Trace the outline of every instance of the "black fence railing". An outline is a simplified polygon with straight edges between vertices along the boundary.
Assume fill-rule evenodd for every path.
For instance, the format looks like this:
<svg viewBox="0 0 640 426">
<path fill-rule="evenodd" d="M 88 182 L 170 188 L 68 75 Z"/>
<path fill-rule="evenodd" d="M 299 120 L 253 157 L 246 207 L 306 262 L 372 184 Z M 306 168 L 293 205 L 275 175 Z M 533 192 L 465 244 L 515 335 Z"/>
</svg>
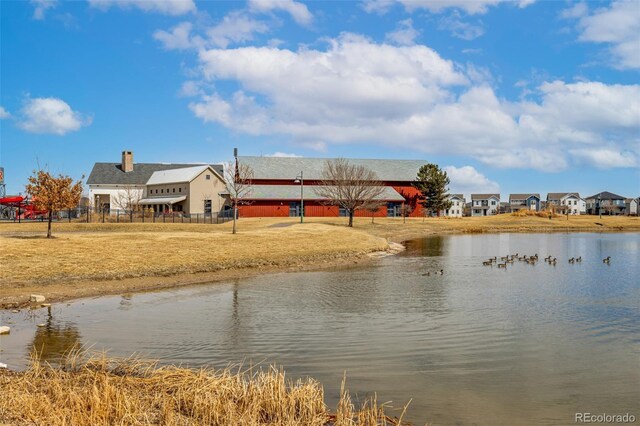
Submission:
<svg viewBox="0 0 640 426">
<path fill-rule="evenodd" d="M 221 224 L 233 220 L 231 209 L 219 212 L 205 213 L 187 213 L 176 211 L 155 212 L 143 209 L 135 210 L 114 209 L 86 207 L 74 208 L 53 213 L 53 220 L 58 221 L 97 223 L 181 223 L 204 224 Z M 47 220 L 48 215 L 29 211 L 20 211 L 16 209 L 5 209 L 0 216 L 0 220 L 18 223 L 27 222 L 43 222 Z"/>
</svg>

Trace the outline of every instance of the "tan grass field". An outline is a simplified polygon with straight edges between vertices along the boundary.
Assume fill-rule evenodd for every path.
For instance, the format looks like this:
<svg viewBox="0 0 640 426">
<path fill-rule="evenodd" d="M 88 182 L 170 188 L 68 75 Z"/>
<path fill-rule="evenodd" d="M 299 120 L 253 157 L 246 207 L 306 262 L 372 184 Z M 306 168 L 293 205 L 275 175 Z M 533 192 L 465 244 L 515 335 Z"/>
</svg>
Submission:
<svg viewBox="0 0 640 426">
<path fill-rule="evenodd" d="M 544 218 L 532 216 L 501 215 L 492 217 L 450 219 L 440 218 L 416 219 L 376 218 L 373 224 L 370 218 L 356 218 L 353 229 L 346 227 L 346 218 L 307 218 L 303 225 L 295 218 L 248 218 L 239 220 L 239 234 L 231 235 L 231 223 L 217 225 L 199 224 L 54 223 L 53 239 L 45 239 L 46 223 L 0 224 L 0 306 L 8 307 L 23 304 L 30 293 L 42 294 L 55 301 L 68 298 L 134 291 L 225 279 L 278 270 L 315 268 L 340 265 L 366 260 L 366 253 L 388 249 L 388 241 L 402 241 L 408 238 L 445 233 L 517 232 L 640 232 L 640 219 L 636 217 L 601 217 L 593 216 Z"/>
<path fill-rule="evenodd" d="M 293 381 L 286 378 L 283 371 L 272 367 L 246 371 L 239 368 L 216 370 L 208 368 L 196 370 L 173 366 L 162 366 L 134 358 L 124 359 L 111 359 L 99 354 L 88 356 L 81 352 L 71 352 L 60 366 L 53 367 L 36 359 L 25 372 L 0 372 L 0 422 L 7 422 L 13 425 L 83 426 L 106 425 L 264 425 L 284 426 L 293 425 L 369 426 L 398 425 L 402 421 L 385 416 L 385 407 L 372 398 L 355 407 L 344 385 L 336 408 L 331 413 L 325 404 L 322 385 L 313 379 Z"/>
</svg>

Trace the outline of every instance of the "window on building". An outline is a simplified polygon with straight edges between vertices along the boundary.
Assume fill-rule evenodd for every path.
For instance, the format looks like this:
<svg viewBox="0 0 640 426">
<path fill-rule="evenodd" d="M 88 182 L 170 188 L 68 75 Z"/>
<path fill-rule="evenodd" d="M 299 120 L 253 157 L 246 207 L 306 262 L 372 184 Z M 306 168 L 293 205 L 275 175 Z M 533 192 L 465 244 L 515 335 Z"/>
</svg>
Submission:
<svg viewBox="0 0 640 426">
<path fill-rule="evenodd" d="M 211 179 L 211 175 L 207 174 L 206 176 L 206 180 L 210 180 Z"/>
<path fill-rule="evenodd" d="M 179 189 L 179 192 L 181 192 L 181 187 L 177 189 Z"/>
<path fill-rule="evenodd" d="M 492 203 L 490 204 L 495 206 L 496 205 L 496 201 L 494 200 L 493 200 L 490 202 Z"/>
<path fill-rule="evenodd" d="M 175 193 L 175 188 L 172 188 L 172 192 Z"/>
<path fill-rule="evenodd" d="M 164 189 L 161 189 L 161 193 L 164 193 Z"/>
<path fill-rule="evenodd" d="M 299 201 L 289 202 L 289 216 L 292 217 L 300 217 L 301 211 L 301 204 Z"/>
<path fill-rule="evenodd" d="M 204 202 L 204 213 L 206 214 L 210 214 L 212 211 L 212 201 L 209 199 L 205 199 Z"/>
</svg>

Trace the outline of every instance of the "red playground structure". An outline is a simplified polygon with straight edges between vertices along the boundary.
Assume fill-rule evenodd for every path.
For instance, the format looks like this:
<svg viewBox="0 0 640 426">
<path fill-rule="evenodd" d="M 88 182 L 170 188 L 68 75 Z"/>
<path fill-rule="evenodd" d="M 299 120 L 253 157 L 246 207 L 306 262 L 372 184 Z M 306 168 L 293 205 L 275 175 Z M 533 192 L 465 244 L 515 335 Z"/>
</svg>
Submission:
<svg viewBox="0 0 640 426">
<path fill-rule="evenodd" d="M 14 219 L 20 220 L 23 219 L 35 219 L 44 216 L 49 212 L 42 210 L 37 210 L 33 204 L 26 198 L 22 196 L 12 196 L 10 197 L 0 198 L 0 206 L 6 206 L 15 209 L 15 214 Z"/>
</svg>

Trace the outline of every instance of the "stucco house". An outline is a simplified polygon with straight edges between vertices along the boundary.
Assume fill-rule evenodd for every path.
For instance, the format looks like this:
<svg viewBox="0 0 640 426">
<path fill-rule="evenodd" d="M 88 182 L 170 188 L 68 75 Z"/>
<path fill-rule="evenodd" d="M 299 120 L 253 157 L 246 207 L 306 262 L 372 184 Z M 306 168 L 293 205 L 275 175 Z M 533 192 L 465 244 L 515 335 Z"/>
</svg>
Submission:
<svg viewBox="0 0 640 426">
<path fill-rule="evenodd" d="M 127 210 L 133 205 L 153 208 L 153 212 L 181 212 L 185 214 L 205 214 L 220 211 L 225 201 L 222 194 L 225 190 L 222 165 L 196 164 L 140 163 L 133 163 L 133 151 L 123 151 L 121 163 L 95 163 L 87 180 L 90 204 L 101 211 L 114 212 L 118 210 Z"/>
<path fill-rule="evenodd" d="M 451 217 L 462 217 L 464 213 L 465 203 L 465 199 L 463 194 L 450 194 L 448 198 L 451 203 L 451 207 L 440 212 L 440 216 Z"/>
<path fill-rule="evenodd" d="M 586 214 L 586 201 L 580 197 L 579 193 L 575 193 L 547 193 L 547 208 L 552 208 L 556 213 L 574 215 Z"/>
<path fill-rule="evenodd" d="M 509 194 L 509 208 L 511 212 L 516 212 L 522 209 L 525 209 L 533 211 L 540 211 L 540 204 L 541 199 L 540 194 L 536 193 L 530 193 L 526 194 Z"/>
<path fill-rule="evenodd" d="M 471 194 L 471 216 L 488 216 L 497 214 L 500 204 L 500 194 Z"/>
</svg>

